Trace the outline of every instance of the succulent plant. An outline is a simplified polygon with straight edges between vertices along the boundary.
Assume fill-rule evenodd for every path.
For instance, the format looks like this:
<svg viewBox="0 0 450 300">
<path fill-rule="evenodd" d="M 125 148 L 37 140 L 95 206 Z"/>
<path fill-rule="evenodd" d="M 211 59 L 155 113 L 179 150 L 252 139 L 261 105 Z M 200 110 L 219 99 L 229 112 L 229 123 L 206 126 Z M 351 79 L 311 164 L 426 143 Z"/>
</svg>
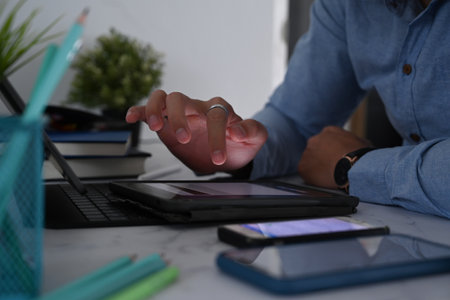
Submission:
<svg viewBox="0 0 450 300">
<path fill-rule="evenodd" d="M 76 72 L 69 94 L 68 103 L 77 103 L 89 108 L 99 108 L 105 110 L 112 110 L 123 111 L 139 102 L 149 94 L 151 90 L 161 85 L 162 69 L 161 54 L 155 51 L 150 44 L 145 45 L 134 39 L 120 33 L 112 27 L 108 33 L 97 38 L 95 46 L 80 53 L 71 66 Z"/>
</svg>

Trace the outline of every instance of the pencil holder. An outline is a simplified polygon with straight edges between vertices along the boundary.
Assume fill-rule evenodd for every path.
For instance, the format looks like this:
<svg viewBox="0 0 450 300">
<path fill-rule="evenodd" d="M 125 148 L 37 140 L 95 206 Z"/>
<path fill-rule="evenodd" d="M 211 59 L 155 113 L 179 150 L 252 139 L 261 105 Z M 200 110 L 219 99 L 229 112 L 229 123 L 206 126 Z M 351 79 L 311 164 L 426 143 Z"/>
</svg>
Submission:
<svg viewBox="0 0 450 300">
<path fill-rule="evenodd" d="M 42 273 L 43 193 L 41 177 L 41 172 L 43 156 L 41 137 L 42 133 L 40 122 L 23 123 L 20 118 L 12 117 L 0 118 L 0 299 L 27 299 L 35 297 L 39 294 Z M 11 144 L 15 145 L 11 149 L 7 148 Z M 11 143 L 14 139 L 20 143 Z"/>
</svg>

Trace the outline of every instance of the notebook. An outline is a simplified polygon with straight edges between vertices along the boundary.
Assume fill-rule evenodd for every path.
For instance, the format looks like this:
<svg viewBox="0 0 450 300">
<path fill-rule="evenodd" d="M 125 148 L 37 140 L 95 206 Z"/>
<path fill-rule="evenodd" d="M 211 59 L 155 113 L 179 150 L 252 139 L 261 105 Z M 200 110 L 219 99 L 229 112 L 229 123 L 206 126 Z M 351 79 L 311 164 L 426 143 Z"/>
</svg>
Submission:
<svg viewBox="0 0 450 300">
<path fill-rule="evenodd" d="M 45 132 L 44 131 L 43 140 L 46 153 L 49 158 L 68 182 L 45 182 L 45 228 L 75 228 L 98 227 L 125 226 L 166 224 L 167 222 L 160 218 L 149 214 L 131 205 L 124 203 L 124 201 L 110 192 L 107 185 L 109 181 L 97 181 L 85 184 L 76 175 Z M 23 100 L 6 78 L 0 82 L 0 90 L 10 109 L 19 115 L 24 109 L 25 105 Z"/>
</svg>

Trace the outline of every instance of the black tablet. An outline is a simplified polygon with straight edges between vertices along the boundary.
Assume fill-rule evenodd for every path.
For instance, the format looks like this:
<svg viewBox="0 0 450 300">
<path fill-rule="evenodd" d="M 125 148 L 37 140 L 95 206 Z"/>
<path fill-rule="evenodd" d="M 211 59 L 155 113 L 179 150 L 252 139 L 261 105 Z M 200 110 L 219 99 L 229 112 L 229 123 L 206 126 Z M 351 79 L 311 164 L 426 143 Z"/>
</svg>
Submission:
<svg viewBox="0 0 450 300">
<path fill-rule="evenodd" d="M 111 191 L 127 198 L 130 202 L 172 221 L 200 221 L 256 219 L 342 215 L 354 213 L 359 199 L 347 195 L 316 189 L 311 187 L 294 185 L 272 181 L 127 181 L 109 183 Z"/>
</svg>

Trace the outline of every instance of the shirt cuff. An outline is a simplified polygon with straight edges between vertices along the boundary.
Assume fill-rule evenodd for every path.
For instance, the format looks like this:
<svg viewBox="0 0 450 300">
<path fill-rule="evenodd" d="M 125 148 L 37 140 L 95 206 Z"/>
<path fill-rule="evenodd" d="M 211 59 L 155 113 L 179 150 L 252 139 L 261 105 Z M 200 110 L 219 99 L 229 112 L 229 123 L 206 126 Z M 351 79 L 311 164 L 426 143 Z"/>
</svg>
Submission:
<svg viewBox="0 0 450 300">
<path fill-rule="evenodd" d="M 361 201 L 365 201 L 375 203 L 386 205 L 394 205 L 390 199 L 390 194 L 388 190 L 385 175 L 385 171 L 389 162 L 390 153 L 389 149 L 378 149 L 370 152 L 361 157 L 352 167 L 349 171 L 348 175 L 349 181 L 349 194 L 358 197 Z"/>
<path fill-rule="evenodd" d="M 450 139 L 437 139 L 424 142 L 418 145 L 411 145 L 399 147 L 379 149 L 369 152 L 358 160 L 349 171 L 350 194 L 357 197 L 362 201 L 390 205 L 396 205 L 418 212 L 442 216 L 450 218 L 450 205 L 447 200 L 450 189 L 448 183 L 450 179 L 450 161 L 448 157 L 448 149 L 450 149 Z"/>
</svg>

